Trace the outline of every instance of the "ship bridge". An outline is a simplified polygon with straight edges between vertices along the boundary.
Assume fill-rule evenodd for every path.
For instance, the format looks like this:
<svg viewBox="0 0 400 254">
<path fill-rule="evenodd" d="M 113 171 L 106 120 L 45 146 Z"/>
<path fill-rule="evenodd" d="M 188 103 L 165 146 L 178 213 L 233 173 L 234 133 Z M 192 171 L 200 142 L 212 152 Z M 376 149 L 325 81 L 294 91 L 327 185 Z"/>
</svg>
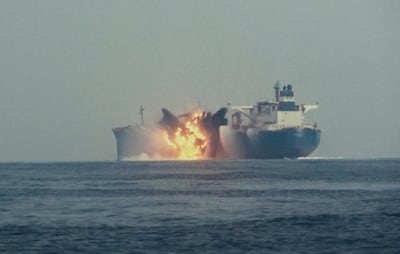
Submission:
<svg viewBox="0 0 400 254">
<path fill-rule="evenodd" d="M 278 110 L 281 111 L 297 111 L 300 109 L 299 108 L 295 103 L 294 92 L 292 86 L 293 85 L 288 84 L 288 85 L 283 87 L 283 89 L 279 92 L 278 105 Z"/>
<path fill-rule="evenodd" d="M 292 127 L 301 127 L 304 123 L 304 113 L 309 110 L 318 108 L 318 104 L 314 105 L 297 105 L 295 101 L 294 93 L 292 85 L 288 84 L 281 89 L 278 82 L 274 85 L 275 93 L 275 100 L 269 101 L 261 101 L 252 106 L 231 107 L 237 112 L 233 116 L 233 126 L 238 129 L 240 126 L 255 127 L 279 128 Z M 247 125 L 243 125 L 242 122 L 241 115 L 244 115 L 249 121 Z"/>
</svg>

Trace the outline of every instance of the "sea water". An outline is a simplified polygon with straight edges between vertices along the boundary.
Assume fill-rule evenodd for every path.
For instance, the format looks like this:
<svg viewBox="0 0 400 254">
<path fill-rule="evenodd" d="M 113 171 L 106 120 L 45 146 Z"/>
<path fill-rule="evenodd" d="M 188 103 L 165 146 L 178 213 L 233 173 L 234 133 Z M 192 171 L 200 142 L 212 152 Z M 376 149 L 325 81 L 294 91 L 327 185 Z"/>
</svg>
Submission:
<svg viewBox="0 0 400 254">
<path fill-rule="evenodd" d="M 81 163 L 0 163 L 0 253 L 400 253 L 400 159 L 359 160 L 344 160 L 314 159 L 310 160 L 281 160 L 171 161 L 105 162 Z"/>
</svg>

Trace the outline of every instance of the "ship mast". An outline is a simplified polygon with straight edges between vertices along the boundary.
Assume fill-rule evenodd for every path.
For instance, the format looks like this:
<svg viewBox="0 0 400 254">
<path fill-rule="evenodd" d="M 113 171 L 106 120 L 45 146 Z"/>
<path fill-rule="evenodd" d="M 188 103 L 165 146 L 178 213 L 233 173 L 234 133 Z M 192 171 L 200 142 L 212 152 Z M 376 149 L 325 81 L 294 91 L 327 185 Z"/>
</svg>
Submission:
<svg viewBox="0 0 400 254">
<path fill-rule="evenodd" d="M 279 99 L 279 88 L 280 90 L 279 80 L 275 83 L 274 87 L 275 91 L 275 99 L 278 103 Z"/>
<path fill-rule="evenodd" d="M 139 112 L 139 113 L 141 117 L 141 124 L 143 127 L 144 123 L 144 113 L 143 115 L 144 109 L 142 105 L 140 105 Z"/>
</svg>

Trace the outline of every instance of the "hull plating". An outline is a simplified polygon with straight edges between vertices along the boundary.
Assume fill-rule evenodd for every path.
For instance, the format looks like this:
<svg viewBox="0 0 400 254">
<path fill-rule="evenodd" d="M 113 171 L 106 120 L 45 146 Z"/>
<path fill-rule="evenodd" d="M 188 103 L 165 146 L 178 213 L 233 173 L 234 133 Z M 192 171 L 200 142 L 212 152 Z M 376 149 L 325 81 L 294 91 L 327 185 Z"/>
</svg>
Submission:
<svg viewBox="0 0 400 254">
<path fill-rule="evenodd" d="M 117 153 L 117 160 L 128 160 L 136 158 L 144 154 L 149 157 L 170 157 L 172 152 L 170 148 L 162 142 L 160 142 L 162 135 L 159 129 L 147 127 L 139 126 L 127 126 L 129 127 L 118 128 L 112 129 L 116 139 Z"/>
<path fill-rule="evenodd" d="M 221 130 L 223 146 L 228 157 L 239 158 L 272 159 L 305 157 L 311 154 L 316 149 L 319 144 L 321 131 L 319 129 L 309 128 L 286 128 L 279 130 L 261 130 L 253 128 L 250 128 L 246 130 L 236 130 L 226 127 Z"/>
<path fill-rule="evenodd" d="M 240 158 L 269 159 L 292 158 L 305 157 L 311 154 L 317 147 L 320 141 L 320 130 L 312 128 L 287 128 L 274 131 L 251 128 L 244 130 L 236 130 L 226 126 L 220 127 L 222 145 L 225 152 L 225 157 L 230 158 Z M 142 154 L 153 156 L 171 157 L 172 152 L 169 148 L 156 140 L 155 137 L 156 130 L 143 127 L 126 127 L 113 130 L 116 139 L 118 160 L 125 160 L 134 158 Z"/>
</svg>

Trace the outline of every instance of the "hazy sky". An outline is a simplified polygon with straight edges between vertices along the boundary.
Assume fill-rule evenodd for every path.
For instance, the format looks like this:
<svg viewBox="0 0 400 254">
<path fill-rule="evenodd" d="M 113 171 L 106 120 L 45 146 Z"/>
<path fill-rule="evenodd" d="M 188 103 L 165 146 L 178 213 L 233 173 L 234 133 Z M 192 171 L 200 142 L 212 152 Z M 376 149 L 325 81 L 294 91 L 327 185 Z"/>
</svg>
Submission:
<svg viewBox="0 0 400 254">
<path fill-rule="evenodd" d="M 273 1 L 261 0 L 163 1 L 55 0 L 0 0 L 0 161 L 47 161 L 112 160 L 116 158 L 115 140 L 110 128 L 139 122 L 138 106 L 144 104 L 147 123 L 161 118 L 160 108 L 164 106 L 179 114 L 200 103 L 212 110 L 227 104 L 251 104 L 255 101 L 274 97 L 272 87 L 276 80 L 293 84 L 297 101 L 301 103 L 320 102 L 321 109 L 310 113 L 310 119 L 316 120 L 323 132 L 320 146 L 312 156 L 339 157 L 400 157 L 400 118 L 399 113 L 400 81 L 400 1 L 379 0 L 339 1 Z"/>
</svg>

